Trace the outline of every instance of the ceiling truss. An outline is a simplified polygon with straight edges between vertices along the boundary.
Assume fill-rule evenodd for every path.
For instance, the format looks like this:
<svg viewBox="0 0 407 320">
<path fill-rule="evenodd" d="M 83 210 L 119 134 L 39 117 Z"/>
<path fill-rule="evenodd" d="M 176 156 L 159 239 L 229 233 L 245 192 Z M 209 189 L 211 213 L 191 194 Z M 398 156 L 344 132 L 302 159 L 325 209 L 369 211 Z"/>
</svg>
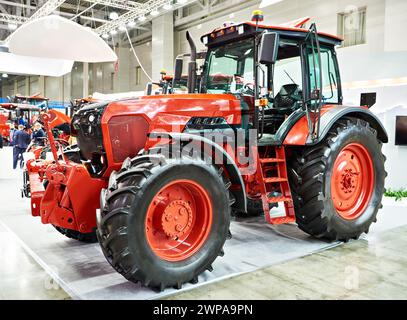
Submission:
<svg viewBox="0 0 407 320">
<path fill-rule="evenodd" d="M 59 14 L 83 25 L 91 27 L 98 34 L 106 38 L 123 30 L 124 25 L 129 29 L 137 29 L 145 31 L 149 29 L 149 22 L 158 16 L 176 10 L 193 3 L 201 3 L 206 0 L 137 0 L 52 0 L 22 1 L 0 0 L 0 39 L 7 40 L 14 29 L 27 22 L 52 14 Z M 119 18 L 115 20 L 110 19 L 110 13 L 114 12 L 118 12 Z"/>
</svg>

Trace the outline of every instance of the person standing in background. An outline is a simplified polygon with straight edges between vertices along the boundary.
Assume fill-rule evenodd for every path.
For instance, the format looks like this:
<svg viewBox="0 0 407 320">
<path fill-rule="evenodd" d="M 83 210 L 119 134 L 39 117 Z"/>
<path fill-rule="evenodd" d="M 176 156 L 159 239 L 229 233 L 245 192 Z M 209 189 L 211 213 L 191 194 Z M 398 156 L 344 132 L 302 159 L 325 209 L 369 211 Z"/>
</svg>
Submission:
<svg viewBox="0 0 407 320">
<path fill-rule="evenodd" d="M 42 125 L 38 122 L 36 122 L 33 128 L 34 130 L 32 134 L 32 138 L 33 142 L 35 145 L 44 146 L 45 143 L 44 138 L 46 138 L 46 135 L 43 129 L 42 130 Z"/>
<path fill-rule="evenodd" d="M 13 169 L 16 169 L 17 167 L 18 160 L 20 160 L 20 164 L 23 159 L 23 154 L 26 150 L 31 140 L 26 128 L 22 125 L 19 125 L 18 129 L 15 133 L 13 139 L 13 143 L 12 143 L 14 147 L 13 150 Z"/>
<path fill-rule="evenodd" d="M 13 140 L 14 136 L 14 134 L 16 131 L 15 126 L 14 124 L 10 124 L 10 128 L 8 140 L 10 145 L 12 145 Z"/>
</svg>

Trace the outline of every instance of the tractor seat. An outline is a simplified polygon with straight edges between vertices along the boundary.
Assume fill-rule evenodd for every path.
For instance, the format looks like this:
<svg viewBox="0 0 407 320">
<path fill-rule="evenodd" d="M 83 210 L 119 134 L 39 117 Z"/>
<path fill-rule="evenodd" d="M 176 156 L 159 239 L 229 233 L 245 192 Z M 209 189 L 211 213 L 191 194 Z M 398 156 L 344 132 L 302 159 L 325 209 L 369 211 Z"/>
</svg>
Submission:
<svg viewBox="0 0 407 320">
<path fill-rule="evenodd" d="M 288 84 L 281 87 L 279 92 L 274 99 L 273 107 L 267 110 L 266 113 L 275 114 L 279 114 L 288 115 L 292 113 L 299 106 L 298 102 L 302 100 L 302 92 L 297 84 Z"/>
</svg>

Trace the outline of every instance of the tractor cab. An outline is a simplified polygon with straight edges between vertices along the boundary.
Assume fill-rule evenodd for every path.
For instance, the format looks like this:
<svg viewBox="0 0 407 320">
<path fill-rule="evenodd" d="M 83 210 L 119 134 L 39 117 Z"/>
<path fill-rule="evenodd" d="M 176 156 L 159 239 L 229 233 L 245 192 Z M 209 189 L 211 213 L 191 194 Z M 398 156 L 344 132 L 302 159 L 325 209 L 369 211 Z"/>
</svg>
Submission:
<svg viewBox="0 0 407 320">
<path fill-rule="evenodd" d="M 19 119 L 23 119 L 26 125 L 32 125 L 40 119 L 42 108 L 30 105 L 21 104 L 17 104 L 11 103 L 13 104 L 3 104 L 2 107 L 8 114 L 7 118 L 9 123 L 19 123 Z"/>
<path fill-rule="evenodd" d="M 29 96 L 25 96 L 17 95 L 12 98 L 10 102 L 15 104 L 24 105 L 28 105 L 36 107 L 42 109 L 48 109 L 49 105 L 48 106 L 49 99 L 36 94 L 37 95 Z"/>
<path fill-rule="evenodd" d="M 302 27 L 309 19 L 299 20 L 292 26 L 271 26 L 259 24 L 263 21 L 262 12 L 255 12 L 253 21 L 239 24 L 227 24 L 202 37 L 202 42 L 209 48 L 204 68 L 200 89 L 202 93 L 215 94 L 232 94 L 238 97 L 242 102 L 242 109 L 247 111 L 247 122 L 250 128 L 258 129 L 259 135 L 259 145 L 281 144 L 288 129 L 300 118 L 307 114 L 310 134 L 315 139 L 318 135 L 319 125 L 315 114 L 319 113 L 322 107 L 328 105 L 340 105 L 342 101 L 341 83 L 335 50 L 335 46 L 340 44 L 342 40 L 335 36 L 317 32 L 314 23 L 309 30 Z"/>
<path fill-rule="evenodd" d="M 40 97 L 39 95 L 29 96 L 25 96 L 17 95 L 9 99 L 9 102 L 7 103 L 0 104 L 0 107 L 8 111 L 8 123 L 18 123 L 20 119 L 23 119 L 26 125 L 31 125 L 40 119 L 41 112 L 47 110 L 48 110 L 48 98 Z"/>
</svg>

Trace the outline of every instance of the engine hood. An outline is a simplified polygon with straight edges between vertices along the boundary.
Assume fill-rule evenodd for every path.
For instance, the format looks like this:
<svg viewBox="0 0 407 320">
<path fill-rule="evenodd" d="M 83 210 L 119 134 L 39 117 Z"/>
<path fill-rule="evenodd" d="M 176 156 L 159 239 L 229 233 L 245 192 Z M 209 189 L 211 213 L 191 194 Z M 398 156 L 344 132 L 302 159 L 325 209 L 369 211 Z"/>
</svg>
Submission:
<svg viewBox="0 0 407 320">
<path fill-rule="evenodd" d="M 182 95 L 171 95 L 145 96 L 135 99 L 112 102 L 107 106 L 102 119 L 102 124 L 106 124 L 114 117 L 118 116 L 139 115 L 145 117 L 150 124 L 150 132 L 156 129 L 160 129 L 174 131 L 174 127 L 180 127 L 180 131 L 186 125 L 191 118 L 198 117 L 213 117 L 224 118 L 228 124 L 239 124 L 241 120 L 241 102 L 237 97 L 231 94 L 186 94 Z"/>
</svg>

